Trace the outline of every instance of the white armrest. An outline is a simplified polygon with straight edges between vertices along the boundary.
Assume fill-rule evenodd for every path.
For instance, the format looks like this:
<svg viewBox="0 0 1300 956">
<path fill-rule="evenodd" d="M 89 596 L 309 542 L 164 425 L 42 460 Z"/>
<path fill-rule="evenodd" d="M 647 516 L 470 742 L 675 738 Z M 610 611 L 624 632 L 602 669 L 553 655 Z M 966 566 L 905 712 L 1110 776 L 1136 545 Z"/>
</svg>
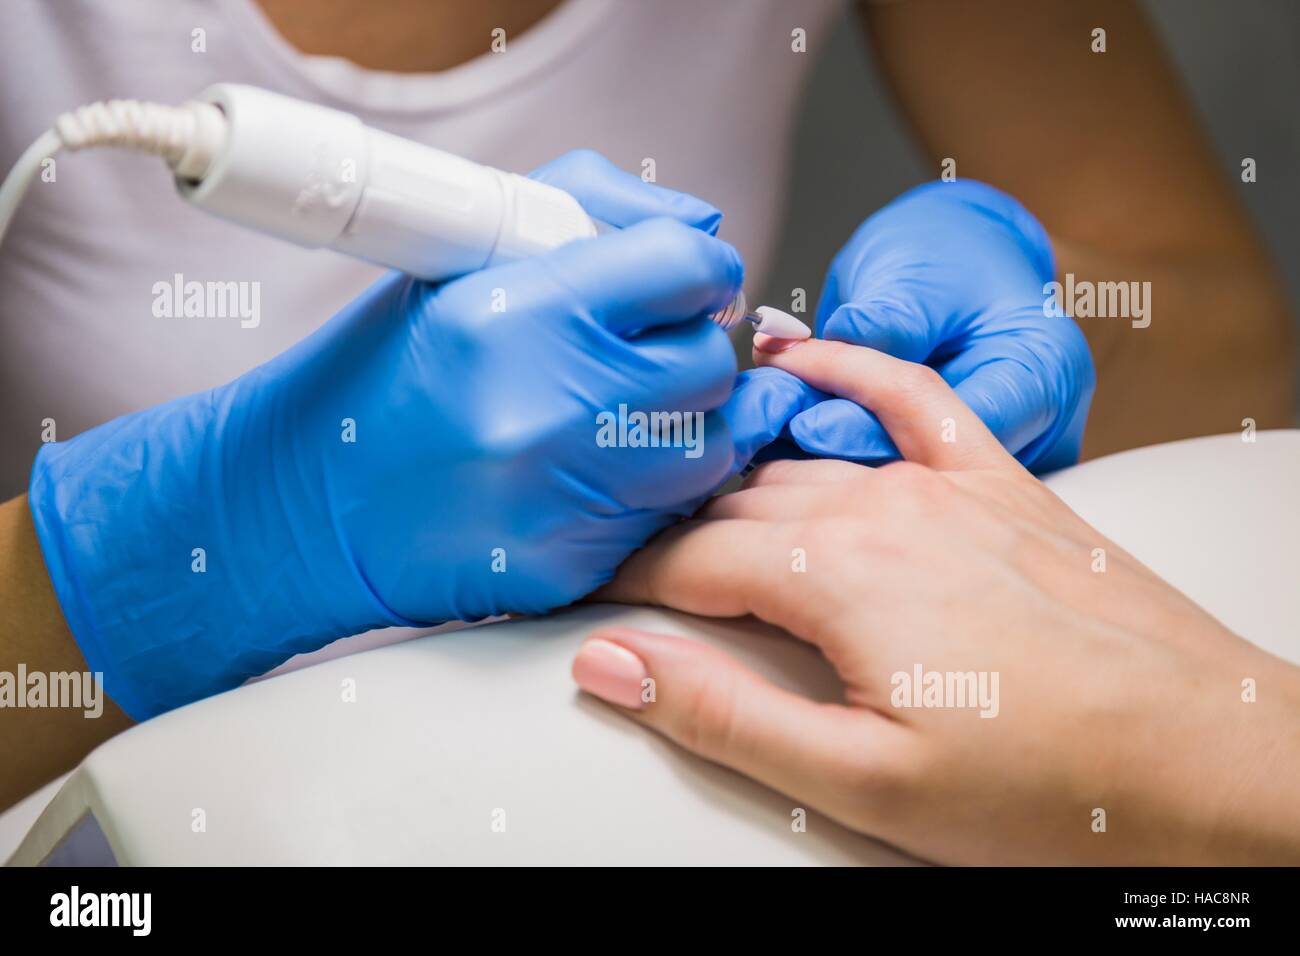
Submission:
<svg viewBox="0 0 1300 956">
<path fill-rule="evenodd" d="M 481 864 L 578 863 L 693 864 L 899 863 L 904 857 L 809 812 L 806 833 L 791 828 L 796 802 L 688 755 L 577 692 L 568 673 L 573 652 L 595 625 L 613 622 L 688 635 L 726 648 L 789 688 L 823 699 L 835 696 L 837 683 L 818 653 L 783 634 L 756 622 L 709 621 L 655 610 L 592 606 L 542 619 L 513 621 L 382 647 L 253 684 L 152 720 L 102 745 L 73 773 L 13 857 L 15 863 L 39 863 L 87 811 L 94 814 L 119 862 L 135 864 L 414 863 Z M 1293 661 L 1300 660 L 1300 431 L 1261 433 L 1252 445 L 1235 435 L 1177 443 L 1112 456 L 1057 474 L 1048 482 L 1077 511 L 1244 636 Z M 356 703 L 343 701 L 343 682 L 355 681 Z M 196 810 L 205 814 L 206 832 L 192 831 Z"/>
</svg>

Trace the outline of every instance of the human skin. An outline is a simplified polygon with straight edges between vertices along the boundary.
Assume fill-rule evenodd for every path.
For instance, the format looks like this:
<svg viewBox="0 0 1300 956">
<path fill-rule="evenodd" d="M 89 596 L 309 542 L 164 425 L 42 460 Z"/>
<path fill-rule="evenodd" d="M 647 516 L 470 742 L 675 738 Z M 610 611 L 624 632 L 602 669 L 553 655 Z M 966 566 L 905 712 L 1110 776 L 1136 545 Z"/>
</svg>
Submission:
<svg viewBox="0 0 1300 956">
<path fill-rule="evenodd" d="M 594 600 L 657 604 L 715 618 L 754 614 L 818 648 L 845 684 L 842 703 L 818 703 L 778 688 L 721 651 L 687 639 L 619 628 L 595 631 L 574 658 L 574 676 L 581 686 L 702 757 L 735 769 L 852 828 L 927 860 L 952 864 L 1225 864 L 1300 863 L 1300 670 L 1247 643 L 1090 526 L 1011 458 L 934 371 L 864 348 L 811 340 L 778 352 L 755 351 L 757 364 L 778 367 L 875 411 L 907 460 L 875 469 L 834 460 L 772 462 L 755 471 L 741 491 L 713 499 L 695 519 L 670 529 L 629 560 Z M 891 677 L 920 665 L 927 671 L 998 674 L 997 716 L 985 720 L 975 708 L 895 707 Z M 1256 702 L 1242 699 L 1246 678 L 1255 681 Z M 646 678 L 654 680 L 653 702 L 640 693 Z M 1097 548 L 1105 549 L 1105 571 L 1097 571 Z M 764 350 L 786 344 L 759 337 Z"/>
<path fill-rule="evenodd" d="M 0 609 L 0 672 L 17 674 L 21 664 L 30 672 L 82 674 L 86 669 L 85 659 L 66 624 L 44 562 L 26 495 L 0 504 Z M 63 707 L 7 708 L 0 713 L 3 724 L 0 742 L 0 811 L 7 808 L 37 787 L 73 767 L 98 744 L 132 725 L 132 721 L 101 690 L 102 712 L 96 717 L 87 717 L 84 709 Z"/>
</svg>

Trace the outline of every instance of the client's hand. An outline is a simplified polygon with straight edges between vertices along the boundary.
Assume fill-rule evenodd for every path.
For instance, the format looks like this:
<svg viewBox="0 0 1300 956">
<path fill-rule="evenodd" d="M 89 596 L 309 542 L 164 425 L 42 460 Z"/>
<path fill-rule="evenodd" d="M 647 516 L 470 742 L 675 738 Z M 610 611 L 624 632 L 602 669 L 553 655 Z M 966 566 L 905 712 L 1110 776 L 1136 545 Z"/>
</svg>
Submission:
<svg viewBox="0 0 1300 956">
<path fill-rule="evenodd" d="M 860 347 L 810 340 L 778 354 L 756 352 L 756 358 L 875 412 L 907 461 L 872 469 L 840 461 L 775 462 L 758 470 L 743 490 L 714 499 L 695 519 L 669 530 L 629 560 L 596 599 L 659 604 L 707 616 L 755 615 L 818 647 L 845 683 L 843 704 L 815 703 L 774 686 L 717 650 L 690 640 L 615 628 L 594 633 L 575 658 L 574 675 L 581 686 L 707 759 L 732 767 L 852 827 L 928 859 L 951 863 L 1210 863 L 1300 860 L 1300 671 L 1243 641 L 1079 518 L 1014 460 L 933 370 Z M 1242 701 L 1247 677 L 1257 689 L 1257 702 Z"/>
</svg>

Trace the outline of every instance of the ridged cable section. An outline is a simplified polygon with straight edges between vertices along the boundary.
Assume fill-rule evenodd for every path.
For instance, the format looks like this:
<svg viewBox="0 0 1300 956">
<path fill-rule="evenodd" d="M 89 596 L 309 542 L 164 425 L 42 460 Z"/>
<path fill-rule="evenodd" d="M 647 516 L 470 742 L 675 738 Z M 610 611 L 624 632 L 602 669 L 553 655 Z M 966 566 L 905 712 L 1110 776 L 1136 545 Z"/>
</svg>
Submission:
<svg viewBox="0 0 1300 956">
<path fill-rule="evenodd" d="M 194 138 L 196 123 L 194 114 L 190 109 L 134 100 L 109 100 L 86 105 L 60 115 L 53 125 L 66 149 L 75 150 L 98 145 L 124 146 L 160 156 L 173 166 L 178 163 Z"/>
<path fill-rule="evenodd" d="M 197 180 L 203 176 L 225 139 L 226 124 L 219 108 L 209 103 L 190 102 L 178 107 L 133 100 L 111 100 L 89 104 L 59 116 L 52 128 L 43 134 L 23 153 L 0 185 L 0 242 L 4 236 L 24 195 L 47 161 L 63 148 L 72 151 L 102 145 L 119 146 L 163 158 L 177 177 Z"/>
</svg>

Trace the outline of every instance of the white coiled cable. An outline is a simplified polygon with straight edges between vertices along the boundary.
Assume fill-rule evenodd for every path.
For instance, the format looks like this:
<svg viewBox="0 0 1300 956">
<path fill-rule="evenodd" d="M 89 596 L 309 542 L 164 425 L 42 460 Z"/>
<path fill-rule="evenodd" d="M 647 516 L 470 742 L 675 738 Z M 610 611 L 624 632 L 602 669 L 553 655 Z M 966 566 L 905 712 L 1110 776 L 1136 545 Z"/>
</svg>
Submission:
<svg viewBox="0 0 1300 956">
<path fill-rule="evenodd" d="M 74 151 L 96 146 L 116 146 L 162 157 L 179 178 L 199 179 L 208 169 L 225 138 L 226 121 L 219 108 L 209 103 L 191 102 L 178 106 L 131 100 L 109 100 L 86 105 L 58 117 L 53 128 L 44 133 L 23 153 L 0 185 L 0 242 L 24 195 L 39 173 L 45 160 L 61 150 Z"/>
</svg>

